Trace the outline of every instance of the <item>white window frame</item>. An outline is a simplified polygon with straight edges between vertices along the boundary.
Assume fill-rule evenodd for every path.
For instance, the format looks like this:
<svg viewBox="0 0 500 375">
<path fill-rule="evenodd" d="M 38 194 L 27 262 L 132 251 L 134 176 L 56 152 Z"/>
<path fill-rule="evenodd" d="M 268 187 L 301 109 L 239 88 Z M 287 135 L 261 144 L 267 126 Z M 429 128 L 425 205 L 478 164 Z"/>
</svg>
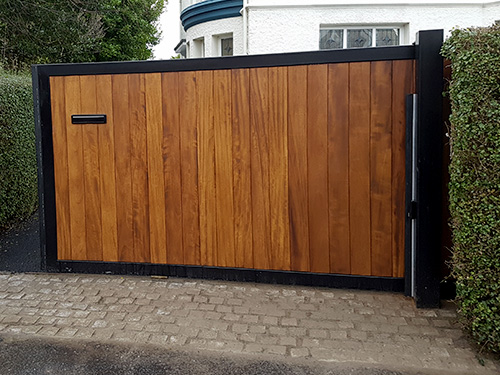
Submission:
<svg viewBox="0 0 500 375">
<path fill-rule="evenodd" d="M 376 47 L 376 29 L 399 29 L 399 45 L 403 45 L 407 44 L 406 31 L 406 24 L 380 24 L 376 25 L 372 24 L 352 24 L 344 25 L 320 24 L 320 30 L 343 30 L 343 45 L 342 49 L 347 49 L 347 31 L 349 30 L 372 29 L 372 43 L 371 47 Z M 319 38 L 321 38 L 321 33 L 319 33 Z M 319 46 L 320 39 L 318 43 Z"/>
<path fill-rule="evenodd" d="M 232 38 L 233 40 L 233 56 L 234 54 L 234 40 L 233 33 L 223 33 L 225 34 L 221 34 L 213 35 L 213 41 L 212 46 L 213 44 L 212 52 L 213 50 L 213 56 L 222 56 L 221 45 L 221 40 L 224 39 Z"/>
<path fill-rule="evenodd" d="M 191 52 L 190 54 L 191 58 L 201 58 L 205 57 L 205 41 L 204 37 L 200 37 L 192 40 L 191 48 Z"/>
</svg>

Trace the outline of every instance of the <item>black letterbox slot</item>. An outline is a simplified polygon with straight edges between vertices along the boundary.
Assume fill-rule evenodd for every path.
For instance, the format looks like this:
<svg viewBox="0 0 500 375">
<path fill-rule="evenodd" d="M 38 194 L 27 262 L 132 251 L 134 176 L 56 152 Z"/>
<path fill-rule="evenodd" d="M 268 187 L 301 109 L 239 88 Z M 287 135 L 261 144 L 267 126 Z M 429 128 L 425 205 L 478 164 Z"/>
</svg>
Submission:
<svg viewBox="0 0 500 375">
<path fill-rule="evenodd" d="M 107 120 L 106 115 L 104 114 L 87 114 L 83 115 L 73 115 L 71 116 L 72 124 L 105 124 Z"/>
</svg>

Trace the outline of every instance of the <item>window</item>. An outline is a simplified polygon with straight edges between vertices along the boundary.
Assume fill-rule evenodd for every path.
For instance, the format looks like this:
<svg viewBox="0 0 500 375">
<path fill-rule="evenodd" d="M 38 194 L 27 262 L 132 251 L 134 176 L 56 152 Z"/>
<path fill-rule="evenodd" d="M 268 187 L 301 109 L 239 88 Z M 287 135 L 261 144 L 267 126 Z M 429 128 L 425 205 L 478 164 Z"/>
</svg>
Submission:
<svg viewBox="0 0 500 375">
<path fill-rule="evenodd" d="M 200 58 L 205 57 L 205 47 L 204 38 L 197 38 L 199 39 L 194 39 L 192 43 L 192 48 L 190 56 L 193 58 Z"/>
<path fill-rule="evenodd" d="M 213 35 L 213 41 L 212 46 L 213 56 L 233 56 L 234 53 L 233 48 L 233 35 L 231 32 L 226 34 Z"/>
<path fill-rule="evenodd" d="M 232 37 L 230 38 L 222 38 L 221 41 L 221 56 L 232 56 L 233 54 L 233 39 Z"/>
<path fill-rule="evenodd" d="M 363 27 L 329 28 L 325 27 L 320 29 L 320 40 L 319 44 L 320 49 L 332 49 L 355 48 L 360 48 L 376 46 L 388 46 L 399 45 L 401 36 L 400 28 L 394 27 Z"/>
</svg>

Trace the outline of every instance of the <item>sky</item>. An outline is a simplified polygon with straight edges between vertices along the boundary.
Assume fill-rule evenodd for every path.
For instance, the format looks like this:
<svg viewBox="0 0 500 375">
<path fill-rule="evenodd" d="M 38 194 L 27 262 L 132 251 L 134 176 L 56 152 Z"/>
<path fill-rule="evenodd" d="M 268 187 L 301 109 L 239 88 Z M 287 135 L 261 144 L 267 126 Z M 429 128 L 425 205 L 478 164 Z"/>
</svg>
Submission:
<svg viewBox="0 0 500 375">
<path fill-rule="evenodd" d="M 160 28 L 162 31 L 162 38 L 159 44 L 153 49 L 155 59 L 170 59 L 171 57 L 176 55 L 174 48 L 180 41 L 180 29 L 179 31 L 180 15 L 179 9 L 180 5 L 179 0 L 170 0 L 166 6 L 166 9 L 160 18 Z"/>
</svg>

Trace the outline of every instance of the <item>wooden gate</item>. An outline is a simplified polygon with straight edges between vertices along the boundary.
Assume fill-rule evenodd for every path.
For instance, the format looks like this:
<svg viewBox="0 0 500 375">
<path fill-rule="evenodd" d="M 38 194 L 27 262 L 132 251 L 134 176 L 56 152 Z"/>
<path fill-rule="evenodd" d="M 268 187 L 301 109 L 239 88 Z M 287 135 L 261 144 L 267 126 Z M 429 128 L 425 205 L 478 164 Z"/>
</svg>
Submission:
<svg viewBox="0 0 500 375">
<path fill-rule="evenodd" d="M 47 93 L 41 104 L 41 121 L 51 124 L 45 141 L 51 153 L 50 189 L 54 201 L 49 201 L 52 230 L 45 227 L 48 264 L 69 268 L 82 262 L 92 269 L 95 264 L 172 265 L 216 268 L 285 271 L 320 274 L 372 276 L 398 281 L 396 289 L 400 289 L 405 272 L 405 95 L 415 92 L 415 46 L 217 59 L 135 63 L 35 66 L 39 86 L 46 83 Z M 98 121 L 86 115 L 102 115 Z M 165 267 L 162 272 L 171 273 L 172 268 Z"/>
</svg>

